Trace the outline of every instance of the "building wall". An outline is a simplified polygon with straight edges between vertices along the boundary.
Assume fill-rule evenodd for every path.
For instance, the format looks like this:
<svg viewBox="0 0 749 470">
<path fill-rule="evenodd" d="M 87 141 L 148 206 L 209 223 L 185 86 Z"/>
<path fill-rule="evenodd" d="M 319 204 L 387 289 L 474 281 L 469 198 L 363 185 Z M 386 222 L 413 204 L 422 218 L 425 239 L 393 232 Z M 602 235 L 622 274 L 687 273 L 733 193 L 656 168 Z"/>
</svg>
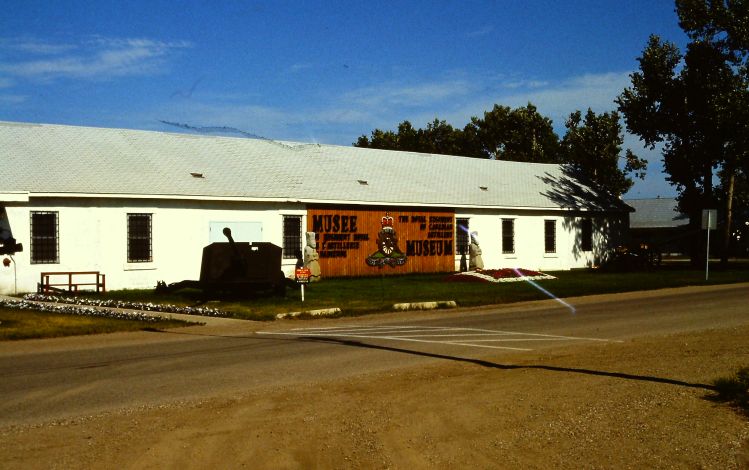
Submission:
<svg viewBox="0 0 749 470">
<path fill-rule="evenodd" d="M 508 211 L 477 211 L 456 211 L 456 219 L 467 218 L 469 222 L 469 232 L 476 232 L 482 251 L 482 258 L 486 268 L 521 268 L 545 271 L 562 270 L 595 266 L 603 262 L 613 249 L 623 243 L 626 232 L 626 215 L 611 214 L 605 215 L 597 214 L 593 215 L 577 212 L 512 210 Z M 514 219 L 514 253 L 504 253 L 502 247 L 502 219 Z M 556 252 L 546 254 L 544 244 L 544 220 L 554 220 L 556 228 Z M 582 246 L 582 219 L 592 218 L 592 250 L 584 250 Z M 455 269 L 460 270 L 460 255 L 456 253 Z"/>
<path fill-rule="evenodd" d="M 283 215 L 297 215 L 302 217 L 302 227 L 305 223 L 306 212 L 301 206 L 271 204 L 182 201 L 86 199 L 34 199 L 27 204 L 5 203 L 8 222 L 14 236 L 23 246 L 23 251 L 15 255 L 15 280 L 13 265 L 6 267 L 0 266 L 0 293 L 26 292 L 35 291 L 42 272 L 68 271 L 99 271 L 106 275 L 107 289 L 152 288 L 159 279 L 169 283 L 187 279 L 199 279 L 202 250 L 210 241 L 209 228 L 212 222 L 238 223 L 255 222 L 262 224 L 261 240 L 245 240 L 235 237 L 235 241 L 266 241 L 282 245 Z M 59 264 L 31 264 L 30 220 L 32 211 L 58 211 Z M 152 262 L 127 263 L 127 213 L 152 213 Z M 296 259 L 289 259 L 283 261 L 287 272 L 293 271 Z"/>
<path fill-rule="evenodd" d="M 299 203 L 255 203 L 135 199 L 33 198 L 28 202 L 5 202 L 6 223 L 24 250 L 13 256 L 15 263 L 7 267 L 0 265 L 0 294 L 35 291 L 42 272 L 59 271 L 99 271 L 106 275 L 107 289 L 153 288 L 160 279 L 168 283 L 189 279 L 199 280 L 202 249 L 212 240 L 208 227 L 247 223 L 261 223 L 260 240 L 244 240 L 235 236 L 235 241 L 264 241 L 283 246 L 283 215 L 301 216 L 301 230 L 314 228 L 313 215 L 324 215 L 330 208 L 307 207 Z M 469 231 L 478 233 L 485 269 L 513 267 L 550 271 L 597 265 L 610 249 L 620 244 L 627 224 L 617 216 L 598 216 L 593 221 L 593 250 L 583 251 L 580 245 L 580 222 L 587 214 L 553 211 L 503 211 L 481 210 L 470 211 L 430 210 L 419 211 L 412 208 L 391 208 L 399 234 L 402 251 L 407 252 L 407 240 L 429 240 L 429 215 L 469 218 Z M 31 264 L 30 215 L 32 211 L 58 211 L 59 264 Z M 152 262 L 127 263 L 127 213 L 152 213 Z M 386 266 L 373 269 L 376 274 L 398 274 L 406 272 L 443 272 L 460 269 L 460 255 L 453 245 L 453 253 L 433 257 L 411 256 L 409 268 Z M 368 240 L 361 240 L 360 252 L 367 256 L 376 250 L 377 228 L 371 224 L 383 216 L 381 208 L 372 208 L 369 222 L 361 221 L 360 229 L 368 231 Z M 501 222 L 503 218 L 515 219 L 515 253 L 501 253 Z M 556 253 L 544 253 L 544 220 L 556 220 Z M 324 276 L 364 274 L 360 271 L 333 268 L 322 263 Z M 288 275 L 292 275 L 296 259 L 283 259 L 283 270 Z M 427 229 L 414 217 L 426 216 Z M 351 213 L 363 213 L 364 209 L 357 207 Z M 364 266 L 362 259 L 355 262 Z"/>
</svg>

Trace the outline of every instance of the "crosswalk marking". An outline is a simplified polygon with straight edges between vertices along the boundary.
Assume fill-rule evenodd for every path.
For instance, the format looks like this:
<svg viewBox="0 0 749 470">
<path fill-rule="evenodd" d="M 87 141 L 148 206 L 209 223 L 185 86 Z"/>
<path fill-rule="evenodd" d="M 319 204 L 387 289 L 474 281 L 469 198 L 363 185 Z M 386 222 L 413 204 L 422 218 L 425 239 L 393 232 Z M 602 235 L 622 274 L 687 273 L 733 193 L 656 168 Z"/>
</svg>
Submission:
<svg viewBox="0 0 749 470">
<path fill-rule="evenodd" d="M 298 328 L 280 332 L 264 331 L 256 332 L 262 335 L 275 335 L 303 337 L 346 338 L 366 339 L 465 346 L 479 348 L 521 351 L 533 351 L 526 347 L 501 346 L 496 343 L 512 343 L 554 341 L 613 341 L 605 339 L 555 335 L 472 328 L 454 327 L 393 325 L 391 326 L 346 326 L 332 327 Z"/>
</svg>

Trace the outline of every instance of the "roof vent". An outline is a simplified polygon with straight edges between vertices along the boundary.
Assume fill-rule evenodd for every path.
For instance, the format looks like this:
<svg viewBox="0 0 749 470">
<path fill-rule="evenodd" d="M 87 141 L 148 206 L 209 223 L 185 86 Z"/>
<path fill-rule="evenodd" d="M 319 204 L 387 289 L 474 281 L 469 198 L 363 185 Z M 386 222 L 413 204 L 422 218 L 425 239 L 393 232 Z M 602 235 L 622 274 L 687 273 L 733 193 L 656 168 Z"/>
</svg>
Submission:
<svg viewBox="0 0 749 470">
<path fill-rule="evenodd" d="M 202 173 L 194 172 L 189 173 L 195 178 L 204 178 L 204 175 Z"/>
<path fill-rule="evenodd" d="M 359 184 L 364 186 L 368 185 L 368 181 L 366 180 L 357 180 Z"/>
</svg>

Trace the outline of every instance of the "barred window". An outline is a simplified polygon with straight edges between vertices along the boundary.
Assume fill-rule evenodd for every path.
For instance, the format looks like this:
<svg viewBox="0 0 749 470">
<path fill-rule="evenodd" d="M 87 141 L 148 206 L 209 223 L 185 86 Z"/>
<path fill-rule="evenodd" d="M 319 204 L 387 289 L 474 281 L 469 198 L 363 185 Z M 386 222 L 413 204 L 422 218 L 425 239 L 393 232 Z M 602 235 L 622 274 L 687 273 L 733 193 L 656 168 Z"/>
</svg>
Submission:
<svg viewBox="0 0 749 470">
<path fill-rule="evenodd" d="M 302 243 L 301 216 L 283 216 L 283 257 L 286 259 L 296 259 L 302 248 Z"/>
<path fill-rule="evenodd" d="M 43 212 L 31 211 L 31 248 L 30 255 L 32 264 L 55 264 L 59 263 L 58 217 L 58 212 Z"/>
<path fill-rule="evenodd" d="M 502 232 L 502 253 L 507 254 L 511 254 L 515 253 L 514 238 L 514 219 L 502 219 L 502 226 L 501 224 Z"/>
<path fill-rule="evenodd" d="M 547 253 L 556 253 L 556 220 L 544 220 L 545 252 Z"/>
<path fill-rule="evenodd" d="M 586 218 L 581 220 L 580 234 L 581 240 L 581 251 L 592 251 L 593 245 L 593 228 L 592 219 Z"/>
<path fill-rule="evenodd" d="M 468 254 L 469 250 L 469 218 L 456 218 L 456 251 L 459 255 Z"/>
<path fill-rule="evenodd" d="M 146 213 L 137 213 L 135 214 L 127 214 L 127 262 L 152 262 L 152 214 Z"/>
</svg>

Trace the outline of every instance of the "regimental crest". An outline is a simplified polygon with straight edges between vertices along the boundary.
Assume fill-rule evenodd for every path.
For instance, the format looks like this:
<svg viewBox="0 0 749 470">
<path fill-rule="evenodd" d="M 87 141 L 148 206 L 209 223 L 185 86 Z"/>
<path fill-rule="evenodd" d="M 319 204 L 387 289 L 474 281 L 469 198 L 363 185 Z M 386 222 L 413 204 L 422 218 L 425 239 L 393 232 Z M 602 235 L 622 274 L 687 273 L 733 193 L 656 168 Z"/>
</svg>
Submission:
<svg viewBox="0 0 749 470">
<path fill-rule="evenodd" d="M 365 259 L 368 266 L 380 266 L 389 265 L 392 267 L 403 265 L 406 261 L 406 256 L 400 249 L 398 245 L 398 238 L 394 226 L 394 218 L 387 213 L 381 218 L 381 227 L 377 237 L 377 244 L 378 250 Z"/>
</svg>

